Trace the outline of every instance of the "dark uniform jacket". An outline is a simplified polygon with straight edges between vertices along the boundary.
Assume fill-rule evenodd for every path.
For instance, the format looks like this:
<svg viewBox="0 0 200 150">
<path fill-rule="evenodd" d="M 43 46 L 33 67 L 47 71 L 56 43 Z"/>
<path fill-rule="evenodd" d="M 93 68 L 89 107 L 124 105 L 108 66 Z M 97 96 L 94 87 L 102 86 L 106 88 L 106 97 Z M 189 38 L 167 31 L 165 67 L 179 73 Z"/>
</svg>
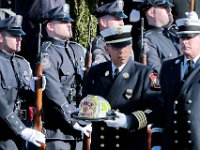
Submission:
<svg viewBox="0 0 200 150">
<path fill-rule="evenodd" d="M 0 103 L 0 149 L 4 148 L 5 149 L 12 149 L 12 150 L 16 149 L 16 146 L 11 142 L 7 145 L 1 145 L 1 141 L 5 141 L 9 139 L 14 140 L 20 140 L 19 135 L 24 128 L 25 128 L 25 126 L 22 121 L 21 121 L 22 120 L 26 120 L 28 116 L 28 112 L 27 109 L 21 108 L 19 108 L 20 104 L 17 102 L 22 101 L 27 102 L 27 103 L 32 100 L 33 95 L 29 95 L 34 93 L 30 92 L 30 80 L 32 77 L 32 71 L 31 71 L 29 63 L 22 57 L 18 55 L 14 54 L 13 55 L 6 52 L 2 50 L 0 50 Z M 22 117 L 21 120 L 19 116 L 17 116 L 21 114 L 19 113 L 23 113 L 21 117 Z"/>
<path fill-rule="evenodd" d="M 160 72 L 161 66 L 164 61 L 178 57 L 181 53 L 181 52 L 179 49 L 179 47 L 176 39 L 172 36 L 164 31 L 164 29 L 160 28 L 156 28 L 154 27 L 146 32 L 144 35 L 144 50 L 146 51 L 147 57 L 147 65 L 152 67 L 153 68 L 157 71 Z"/>
<path fill-rule="evenodd" d="M 74 140 L 74 138 L 79 132 L 73 129 L 74 122 L 71 117 L 71 113 L 75 111 L 76 107 L 75 98 L 76 100 L 77 85 L 75 77 L 76 73 L 80 75 L 82 74 L 84 61 L 84 48 L 77 43 L 69 41 L 67 48 L 65 48 L 65 42 L 51 39 L 47 42 L 44 42 L 42 46 L 42 52 L 41 56 L 42 62 L 44 69 L 44 74 L 47 80 L 46 88 L 44 92 L 44 98 L 43 96 L 44 105 L 43 103 L 44 109 L 44 126 L 46 130 L 46 139 Z M 69 55 L 67 54 L 67 50 L 69 51 Z"/>
<path fill-rule="evenodd" d="M 200 103 L 199 99 L 200 95 L 200 60 L 197 61 L 195 65 L 195 69 L 185 81 L 181 81 L 181 71 L 183 67 L 183 57 L 184 56 L 165 62 L 161 71 L 161 85 L 163 96 L 164 96 L 165 106 L 164 105 L 165 110 L 163 128 L 164 126 L 164 133 L 163 150 L 200 150 L 200 122 L 199 117 L 200 111 L 199 106 L 200 108 Z"/>
<path fill-rule="evenodd" d="M 156 83 L 156 77 L 149 68 L 130 59 L 128 62 L 119 74 L 114 82 L 112 78 L 112 66 L 110 61 L 95 66 L 90 69 L 89 72 L 86 84 L 83 89 L 83 95 L 91 94 L 94 95 L 99 95 L 103 97 L 108 100 L 110 104 L 112 109 L 117 110 L 121 112 L 126 114 L 128 119 L 128 129 L 116 128 L 112 128 L 108 127 L 102 122 L 93 123 L 93 127 L 91 149 L 94 150 L 102 149 L 105 150 L 117 149 L 126 150 L 145 150 L 147 146 L 147 130 L 146 126 L 137 131 L 139 123 L 137 119 L 136 120 L 133 114 L 137 111 L 140 110 L 144 112 L 150 112 L 146 114 L 148 123 L 150 123 L 157 118 L 161 108 L 162 108 L 162 103 L 159 90 L 159 84 Z M 155 77 L 153 81 L 149 78 L 152 75 Z"/>
</svg>

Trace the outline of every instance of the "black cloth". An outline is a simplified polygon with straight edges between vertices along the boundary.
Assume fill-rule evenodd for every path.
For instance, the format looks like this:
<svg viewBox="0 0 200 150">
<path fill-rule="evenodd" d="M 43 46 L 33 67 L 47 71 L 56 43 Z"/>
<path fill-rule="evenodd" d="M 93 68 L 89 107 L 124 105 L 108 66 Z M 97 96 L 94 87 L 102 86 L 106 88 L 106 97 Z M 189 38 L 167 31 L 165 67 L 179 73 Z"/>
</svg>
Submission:
<svg viewBox="0 0 200 150">
<path fill-rule="evenodd" d="M 105 123 L 99 122 L 93 123 L 93 125 L 91 149 L 98 149 L 109 150 L 114 149 L 127 150 L 131 150 L 133 149 L 138 150 L 142 150 L 146 149 L 147 145 L 147 128 L 145 127 L 137 131 L 138 126 L 138 122 L 132 114 L 134 112 L 138 110 L 144 111 L 144 110 L 148 109 L 153 111 L 147 117 L 148 123 L 153 122 L 158 117 L 159 119 L 159 113 L 162 108 L 162 99 L 160 95 L 160 91 L 154 87 L 151 80 L 149 76 L 152 72 L 151 69 L 130 59 L 123 69 L 122 69 L 113 83 L 112 63 L 110 61 L 103 63 L 90 68 L 85 86 L 83 88 L 83 96 L 86 96 L 87 94 L 98 95 L 104 97 L 110 104 L 112 109 L 125 113 L 128 119 L 128 129 L 118 129 L 107 127 Z"/>
<path fill-rule="evenodd" d="M 114 81 L 116 79 L 119 73 L 119 69 L 117 67 L 114 71 Z"/>
<path fill-rule="evenodd" d="M 186 80 L 190 74 L 192 72 L 193 68 L 194 61 L 192 60 L 188 60 L 187 62 L 188 66 L 184 75 L 183 79 Z"/>
<path fill-rule="evenodd" d="M 181 78 L 181 74 L 183 67 L 183 63 L 184 57 L 182 56 L 165 62 L 164 61 L 160 76 L 161 86 L 162 92 L 164 99 L 164 106 L 165 110 L 162 118 L 163 122 L 161 123 L 164 130 L 163 142 L 162 145 L 164 150 L 196 150 L 200 149 L 200 132 L 199 127 L 200 123 L 198 117 L 199 119 L 200 108 L 199 110 L 200 103 L 199 99 L 200 93 L 199 94 L 200 86 L 200 59 L 195 64 L 194 69 L 183 84 Z"/>
</svg>

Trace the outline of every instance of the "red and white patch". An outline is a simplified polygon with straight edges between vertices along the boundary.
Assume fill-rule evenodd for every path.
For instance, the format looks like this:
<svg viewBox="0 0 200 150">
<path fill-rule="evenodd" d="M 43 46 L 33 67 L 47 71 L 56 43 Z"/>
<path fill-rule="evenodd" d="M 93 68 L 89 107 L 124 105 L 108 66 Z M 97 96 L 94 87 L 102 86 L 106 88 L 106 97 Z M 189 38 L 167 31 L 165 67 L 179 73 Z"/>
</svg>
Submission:
<svg viewBox="0 0 200 150">
<path fill-rule="evenodd" d="M 160 82 L 159 75 L 156 73 L 151 73 L 149 76 L 153 84 L 154 88 L 160 88 Z"/>
</svg>

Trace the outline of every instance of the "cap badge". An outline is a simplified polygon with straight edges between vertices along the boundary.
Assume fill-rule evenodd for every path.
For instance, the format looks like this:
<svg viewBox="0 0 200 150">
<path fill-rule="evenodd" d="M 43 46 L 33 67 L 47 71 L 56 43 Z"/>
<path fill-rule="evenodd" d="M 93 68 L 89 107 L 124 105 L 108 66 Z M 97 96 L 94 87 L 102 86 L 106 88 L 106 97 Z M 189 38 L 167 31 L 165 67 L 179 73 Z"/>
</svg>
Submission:
<svg viewBox="0 0 200 150">
<path fill-rule="evenodd" d="M 117 6 L 121 11 L 123 9 L 124 3 L 122 0 L 118 0 L 117 2 Z"/>
<path fill-rule="evenodd" d="M 68 14 L 69 12 L 69 6 L 70 5 L 66 4 L 64 5 L 63 6 L 63 12 Z"/>
<path fill-rule="evenodd" d="M 16 16 L 15 23 L 16 26 L 20 26 L 21 22 L 21 17 L 20 16 Z"/>
<path fill-rule="evenodd" d="M 122 34 L 123 32 L 122 28 L 117 28 L 116 30 L 116 34 Z"/>
</svg>

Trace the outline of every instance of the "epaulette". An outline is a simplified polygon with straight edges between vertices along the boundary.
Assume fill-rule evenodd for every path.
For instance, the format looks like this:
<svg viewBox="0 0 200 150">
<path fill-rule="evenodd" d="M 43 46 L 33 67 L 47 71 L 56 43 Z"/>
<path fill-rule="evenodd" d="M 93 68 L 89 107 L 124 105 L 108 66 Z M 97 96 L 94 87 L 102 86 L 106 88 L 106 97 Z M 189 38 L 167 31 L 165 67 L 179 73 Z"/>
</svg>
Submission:
<svg viewBox="0 0 200 150">
<path fill-rule="evenodd" d="M 15 54 L 14 56 L 21 59 L 26 60 L 25 58 L 19 55 Z"/>
<path fill-rule="evenodd" d="M 42 43 L 41 48 L 43 50 L 47 50 L 48 48 L 52 43 L 51 41 L 46 41 Z"/>
<path fill-rule="evenodd" d="M 29 66 L 30 67 L 30 63 L 23 57 L 19 55 L 15 54 L 15 58 L 25 61 Z M 30 69 L 30 70 L 31 70 L 32 69 Z"/>
<path fill-rule="evenodd" d="M 83 49 L 85 49 L 82 45 L 78 43 L 73 41 L 69 41 L 69 44 L 73 44 L 82 48 Z"/>
</svg>

